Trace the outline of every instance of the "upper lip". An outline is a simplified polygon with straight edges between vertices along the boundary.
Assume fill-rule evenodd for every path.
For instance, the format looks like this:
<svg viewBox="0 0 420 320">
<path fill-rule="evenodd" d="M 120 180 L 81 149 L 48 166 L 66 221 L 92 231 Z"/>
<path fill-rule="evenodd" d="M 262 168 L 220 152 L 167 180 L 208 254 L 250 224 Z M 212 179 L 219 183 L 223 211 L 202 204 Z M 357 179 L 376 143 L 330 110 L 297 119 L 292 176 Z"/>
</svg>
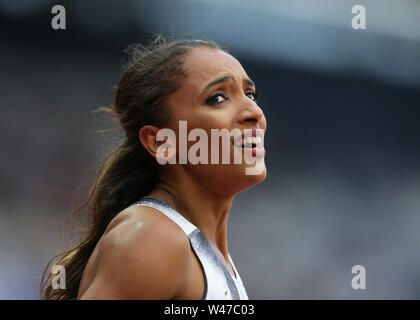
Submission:
<svg viewBox="0 0 420 320">
<path fill-rule="evenodd" d="M 261 139 L 261 144 L 263 144 L 263 140 L 265 131 L 263 129 L 259 128 L 248 128 L 243 130 L 245 131 L 241 133 L 243 134 L 238 135 L 233 138 L 233 144 L 236 145 L 243 145 L 243 140 L 244 138 L 253 137 L 260 137 Z"/>
</svg>

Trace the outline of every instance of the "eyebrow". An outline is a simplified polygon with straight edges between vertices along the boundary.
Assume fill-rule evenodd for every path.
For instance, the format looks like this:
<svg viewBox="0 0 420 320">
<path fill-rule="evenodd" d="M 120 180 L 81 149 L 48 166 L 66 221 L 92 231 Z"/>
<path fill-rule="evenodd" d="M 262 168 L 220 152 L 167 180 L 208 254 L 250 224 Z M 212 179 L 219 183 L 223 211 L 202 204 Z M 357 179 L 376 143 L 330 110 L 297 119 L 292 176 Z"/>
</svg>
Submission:
<svg viewBox="0 0 420 320">
<path fill-rule="evenodd" d="M 223 83 L 232 79 L 232 77 L 228 75 L 226 76 L 224 76 L 209 83 L 202 91 L 202 93 L 203 93 L 211 87 L 221 83 Z M 243 80 L 243 82 L 251 86 L 255 87 L 255 82 L 252 80 L 248 78 L 247 78 Z"/>
</svg>

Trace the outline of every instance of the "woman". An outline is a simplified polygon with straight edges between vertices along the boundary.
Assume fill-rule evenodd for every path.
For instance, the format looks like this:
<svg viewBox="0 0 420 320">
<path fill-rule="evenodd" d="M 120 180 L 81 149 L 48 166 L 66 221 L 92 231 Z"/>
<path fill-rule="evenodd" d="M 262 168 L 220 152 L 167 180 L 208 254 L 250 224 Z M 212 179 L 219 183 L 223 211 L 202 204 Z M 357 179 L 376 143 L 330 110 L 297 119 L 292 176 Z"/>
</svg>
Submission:
<svg viewBox="0 0 420 320">
<path fill-rule="evenodd" d="M 64 266 L 66 273 L 66 289 L 52 289 L 52 275 L 43 284 L 43 298 L 48 299 L 248 299 L 243 283 L 228 251 L 227 238 L 228 215 L 234 195 L 262 181 L 266 175 L 264 161 L 221 164 L 205 163 L 194 164 L 190 162 L 161 165 L 157 160 L 174 152 L 178 158 L 182 156 L 175 144 L 159 153 L 163 144 L 170 145 L 171 139 L 158 139 L 160 129 L 165 128 L 178 132 L 181 121 L 186 121 L 189 130 L 200 128 L 210 136 L 212 129 L 226 129 L 242 133 L 252 129 L 253 139 L 236 139 L 228 145 L 229 158 L 233 157 L 235 148 L 263 160 L 264 148 L 255 145 L 255 131 L 265 133 L 266 120 L 262 111 L 257 104 L 256 88 L 238 61 L 214 42 L 201 40 L 167 40 L 160 37 L 146 47 L 133 47 L 132 56 L 117 87 L 113 112 L 118 118 L 126 134 L 126 139 L 105 163 L 91 192 L 90 198 L 92 222 L 86 239 L 74 248 L 66 252 L 56 264 Z M 261 167 L 256 174 L 245 174 L 245 169 L 254 165 Z M 187 149 L 191 148 L 193 141 L 188 141 Z"/>
</svg>

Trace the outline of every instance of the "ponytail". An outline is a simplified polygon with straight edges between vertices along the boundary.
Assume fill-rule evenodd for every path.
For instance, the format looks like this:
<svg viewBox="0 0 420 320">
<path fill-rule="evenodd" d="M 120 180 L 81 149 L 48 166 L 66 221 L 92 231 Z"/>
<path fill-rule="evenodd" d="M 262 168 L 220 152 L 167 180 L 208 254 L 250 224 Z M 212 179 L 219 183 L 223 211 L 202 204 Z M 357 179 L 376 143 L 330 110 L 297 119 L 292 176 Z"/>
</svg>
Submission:
<svg viewBox="0 0 420 320">
<path fill-rule="evenodd" d="M 87 237 L 78 245 L 56 256 L 50 260 L 44 273 L 42 279 L 44 294 L 43 299 L 75 299 L 78 294 L 79 286 L 84 269 L 94 248 L 105 231 L 110 221 L 122 210 L 152 191 L 156 178 L 156 162 L 140 144 L 139 140 L 132 137 L 126 139 L 123 144 L 114 151 L 106 158 L 96 181 L 90 193 L 89 199 L 84 206 L 91 202 L 92 221 L 90 223 L 91 228 Z M 54 290 L 51 285 L 52 275 L 45 280 L 45 275 L 51 263 L 57 256 L 63 256 L 54 264 L 64 266 L 66 273 L 66 290 Z"/>
</svg>

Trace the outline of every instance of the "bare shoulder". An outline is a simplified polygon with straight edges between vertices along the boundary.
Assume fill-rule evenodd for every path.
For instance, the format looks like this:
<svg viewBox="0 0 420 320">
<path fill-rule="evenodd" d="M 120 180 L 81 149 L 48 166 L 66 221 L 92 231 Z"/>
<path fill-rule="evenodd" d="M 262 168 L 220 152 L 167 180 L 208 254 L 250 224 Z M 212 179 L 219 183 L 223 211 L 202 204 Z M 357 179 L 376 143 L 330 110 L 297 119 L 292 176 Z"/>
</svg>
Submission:
<svg viewBox="0 0 420 320">
<path fill-rule="evenodd" d="M 154 208 L 143 206 L 132 206 L 119 213 L 117 217 L 113 220 L 98 243 L 96 257 L 97 271 L 91 284 L 81 298 L 86 299 L 173 299 L 182 294 L 191 264 L 191 252 L 188 237 L 181 228 L 165 215 Z"/>
</svg>

